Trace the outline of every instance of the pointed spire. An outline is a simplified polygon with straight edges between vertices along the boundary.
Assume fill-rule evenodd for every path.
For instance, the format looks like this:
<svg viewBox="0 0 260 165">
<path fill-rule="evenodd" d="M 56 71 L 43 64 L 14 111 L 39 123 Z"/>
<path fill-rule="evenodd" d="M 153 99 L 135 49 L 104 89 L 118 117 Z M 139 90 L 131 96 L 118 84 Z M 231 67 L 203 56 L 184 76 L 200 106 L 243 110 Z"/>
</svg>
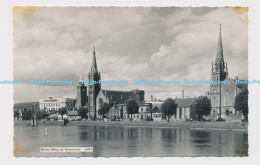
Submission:
<svg viewBox="0 0 260 165">
<path fill-rule="evenodd" d="M 217 52 L 215 64 L 219 64 L 223 61 L 224 63 L 223 50 L 222 43 L 221 28 L 221 24 L 220 22 L 219 32 L 219 36 L 218 43 Z"/>
<path fill-rule="evenodd" d="M 212 63 L 212 74 L 214 70 L 213 60 Z"/>
<path fill-rule="evenodd" d="M 228 66 L 226 61 L 226 71 L 228 74 Z"/>
<path fill-rule="evenodd" d="M 82 69 L 81 67 L 81 72 L 79 81 L 81 84 L 82 80 L 84 80 Z"/>
<path fill-rule="evenodd" d="M 91 67 L 92 69 L 96 69 L 97 68 L 96 59 L 95 50 L 95 46 L 93 46 L 93 52 L 92 63 Z"/>
</svg>

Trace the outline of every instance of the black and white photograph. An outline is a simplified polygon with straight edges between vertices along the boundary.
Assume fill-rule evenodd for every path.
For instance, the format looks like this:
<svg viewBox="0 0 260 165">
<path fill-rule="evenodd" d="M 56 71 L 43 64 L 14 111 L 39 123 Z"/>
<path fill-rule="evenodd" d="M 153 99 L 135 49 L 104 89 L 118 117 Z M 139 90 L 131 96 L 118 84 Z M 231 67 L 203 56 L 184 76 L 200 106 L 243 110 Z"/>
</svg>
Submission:
<svg viewBox="0 0 260 165">
<path fill-rule="evenodd" d="M 249 142 L 248 137 L 249 113 L 251 109 L 248 105 L 249 84 L 255 85 L 260 84 L 260 80 L 249 78 L 248 69 L 248 10 L 247 6 L 227 7 L 123 7 L 23 6 L 13 6 L 13 80 L 1 81 L 2 84 L 13 84 L 13 157 L 20 157 L 248 157 Z"/>
</svg>

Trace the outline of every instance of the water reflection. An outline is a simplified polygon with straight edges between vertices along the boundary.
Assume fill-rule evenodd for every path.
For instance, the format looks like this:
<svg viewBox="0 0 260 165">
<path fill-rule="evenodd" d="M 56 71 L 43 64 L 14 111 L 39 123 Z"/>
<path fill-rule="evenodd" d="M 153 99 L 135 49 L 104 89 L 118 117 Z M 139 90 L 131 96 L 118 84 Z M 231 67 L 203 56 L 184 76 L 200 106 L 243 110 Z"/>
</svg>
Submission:
<svg viewBox="0 0 260 165">
<path fill-rule="evenodd" d="M 200 130 L 196 131 L 195 130 L 191 130 L 190 133 L 190 134 L 193 138 L 194 139 L 190 141 L 193 143 L 196 143 L 201 144 L 206 143 L 211 141 L 208 139 L 212 138 L 210 136 L 211 132 L 207 131 Z"/>
<path fill-rule="evenodd" d="M 98 157 L 102 156 L 106 157 L 115 156 L 127 156 L 131 157 L 136 156 L 248 156 L 248 136 L 247 132 L 233 131 L 195 130 L 183 129 L 161 128 L 148 128 L 126 127 L 91 126 L 69 126 L 65 127 L 57 126 L 48 126 L 47 130 L 48 130 L 46 135 L 44 126 L 33 127 L 21 125 L 15 125 L 14 130 L 14 139 L 19 142 L 28 153 L 33 156 L 84 156 Z M 43 153 L 39 152 L 39 148 L 44 146 L 48 147 L 52 146 L 57 147 L 64 147 L 68 146 L 73 147 L 94 147 L 94 153 Z"/>
</svg>

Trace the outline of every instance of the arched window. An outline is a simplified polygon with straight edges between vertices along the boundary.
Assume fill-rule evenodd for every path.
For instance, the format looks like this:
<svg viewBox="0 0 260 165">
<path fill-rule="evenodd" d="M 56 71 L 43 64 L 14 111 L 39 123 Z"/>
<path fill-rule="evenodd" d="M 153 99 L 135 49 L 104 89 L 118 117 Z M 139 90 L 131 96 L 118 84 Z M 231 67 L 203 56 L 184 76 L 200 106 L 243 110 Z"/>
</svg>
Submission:
<svg viewBox="0 0 260 165">
<path fill-rule="evenodd" d="M 228 95 L 226 93 L 224 96 L 224 105 L 228 106 L 228 99 L 227 101 Z"/>
<path fill-rule="evenodd" d="M 230 113 L 229 110 L 226 110 L 226 114 L 228 117 Z"/>
<path fill-rule="evenodd" d="M 217 105 L 216 104 L 216 100 L 214 96 L 213 101 L 213 106 Z"/>
<path fill-rule="evenodd" d="M 103 99 L 101 98 L 99 98 L 98 103 L 98 110 L 103 102 Z"/>
<path fill-rule="evenodd" d="M 99 98 L 99 104 L 102 104 L 103 103 L 103 99 L 101 98 Z"/>
</svg>

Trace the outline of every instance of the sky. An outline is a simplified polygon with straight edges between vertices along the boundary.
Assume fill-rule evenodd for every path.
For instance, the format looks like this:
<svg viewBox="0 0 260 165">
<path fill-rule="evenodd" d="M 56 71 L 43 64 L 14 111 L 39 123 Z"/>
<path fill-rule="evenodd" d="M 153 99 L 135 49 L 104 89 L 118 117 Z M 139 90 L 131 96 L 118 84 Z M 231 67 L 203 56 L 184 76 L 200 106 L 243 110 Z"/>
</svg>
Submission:
<svg viewBox="0 0 260 165">
<path fill-rule="evenodd" d="M 67 97 L 76 98 L 76 85 L 57 86 L 49 85 L 30 85 L 28 80 L 79 80 L 81 69 L 86 80 L 90 68 L 94 45 L 96 50 L 97 65 L 101 75 L 101 79 L 105 81 L 112 80 L 129 80 L 129 85 L 102 85 L 102 89 L 126 91 L 136 89 L 144 90 L 146 99 L 149 100 L 151 95 L 159 99 L 181 97 L 183 89 L 186 97 L 193 97 L 203 95 L 209 90 L 209 85 L 187 85 L 183 84 L 175 85 L 164 84 L 158 85 L 139 85 L 133 84 L 133 80 L 162 80 L 169 81 L 180 80 L 210 80 L 211 64 L 216 58 L 220 21 L 222 26 L 222 39 L 224 55 L 224 59 L 227 64 L 230 78 L 248 79 L 248 31 L 247 26 L 242 20 L 247 14 L 242 17 L 236 14 L 232 8 L 224 7 L 215 8 L 207 7 L 163 7 L 159 8 L 153 7 L 45 7 L 32 14 L 26 15 L 14 13 L 13 72 L 14 80 L 21 80 L 26 82 L 22 85 L 14 85 L 14 103 L 33 101 L 49 97 Z"/>
</svg>

